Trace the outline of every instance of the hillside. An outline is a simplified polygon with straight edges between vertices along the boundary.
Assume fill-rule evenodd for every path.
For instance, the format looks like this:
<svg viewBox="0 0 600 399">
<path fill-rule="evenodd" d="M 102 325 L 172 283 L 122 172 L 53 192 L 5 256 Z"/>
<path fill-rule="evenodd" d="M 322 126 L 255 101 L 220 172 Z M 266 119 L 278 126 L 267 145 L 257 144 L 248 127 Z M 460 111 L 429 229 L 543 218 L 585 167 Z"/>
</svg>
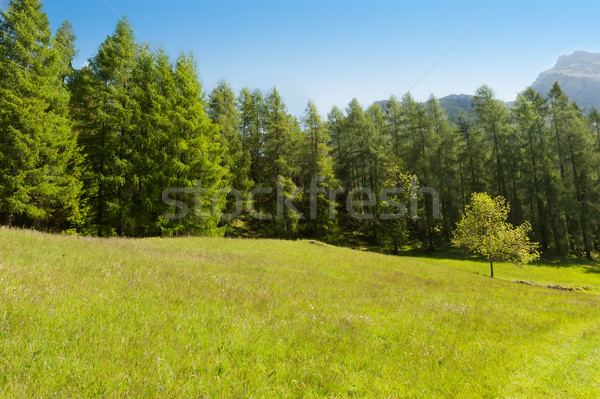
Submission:
<svg viewBox="0 0 600 399">
<path fill-rule="evenodd" d="M 456 121 L 462 112 L 469 112 L 473 110 L 472 103 L 473 95 L 461 94 L 453 94 L 438 99 L 441 108 L 444 109 L 451 121 Z M 376 101 L 375 104 L 379 105 L 384 112 L 387 108 L 387 101 Z M 513 106 L 513 102 L 506 102 L 505 105 L 509 108 Z"/>
<path fill-rule="evenodd" d="M 581 51 L 577 51 L 570 55 L 561 56 L 554 67 L 541 73 L 532 85 L 533 88 L 542 93 L 547 94 L 550 89 L 555 82 L 559 83 L 562 89 L 570 98 L 584 108 L 600 105 L 600 54 Z"/>
<path fill-rule="evenodd" d="M 473 95 L 460 94 L 462 95 L 450 95 L 439 99 L 440 106 L 447 112 L 448 116 L 451 120 L 456 120 L 460 116 L 461 112 L 468 112 L 473 109 L 472 104 Z"/>
<path fill-rule="evenodd" d="M 80 238 L 46 235 L 28 231 L 0 229 L 0 368 L 0 396 L 5 397 L 379 397 L 592 397 L 600 395 L 600 332 L 598 316 L 600 281 L 597 265 L 550 263 L 520 269 L 499 263 L 496 280 L 485 276 L 487 263 L 450 254 L 438 254 L 436 258 L 387 256 L 301 242 L 268 241 L 198 238 L 129 240 Z M 513 279 L 587 287 L 588 292 L 569 292 L 517 284 Z"/>
</svg>

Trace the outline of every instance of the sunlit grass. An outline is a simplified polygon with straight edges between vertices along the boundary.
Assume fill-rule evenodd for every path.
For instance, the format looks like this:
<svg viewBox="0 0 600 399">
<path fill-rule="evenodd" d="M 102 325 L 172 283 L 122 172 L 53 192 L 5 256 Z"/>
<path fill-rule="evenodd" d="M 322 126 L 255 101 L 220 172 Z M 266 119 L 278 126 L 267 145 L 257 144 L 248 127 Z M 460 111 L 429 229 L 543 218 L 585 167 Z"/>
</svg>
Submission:
<svg viewBox="0 0 600 399">
<path fill-rule="evenodd" d="M 28 231 L 0 229 L 0 397 L 8 397 L 379 397 L 595 397 L 600 395 L 600 296 L 600 275 L 592 270 L 596 266 L 581 263 L 573 267 L 546 265 L 523 268 L 500 264 L 496 268 L 497 279 L 487 278 L 488 267 L 485 262 L 441 255 L 434 257 L 395 257 L 299 242 L 197 238 L 129 240 L 117 239 L 108 240 L 45 235 Z M 516 284 L 511 279 L 591 288 L 586 292 L 567 292 Z"/>
</svg>

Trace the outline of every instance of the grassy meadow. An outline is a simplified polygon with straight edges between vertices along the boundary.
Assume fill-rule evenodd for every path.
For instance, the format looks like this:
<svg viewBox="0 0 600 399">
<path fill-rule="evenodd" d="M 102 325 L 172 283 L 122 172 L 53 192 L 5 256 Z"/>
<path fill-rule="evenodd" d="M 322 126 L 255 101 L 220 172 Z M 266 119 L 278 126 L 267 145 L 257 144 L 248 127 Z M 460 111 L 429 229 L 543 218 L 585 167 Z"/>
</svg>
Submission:
<svg viewBox="0 0 600 399">
<path fill-rule="evenodd" d="M 118 398 L 123 397 L 206 398 L 350 397 L 513 398 L 600 398 L 600 266 L 576 260 L 545 261 L 523 268 L 505 264 L 495 265 L 496 279 L 488 278 L 488 263 L 450 253 L 430 255 L 418 253 L 397 257 L 295 241 L 194 238 L 164 239 L 103 239 L 48 235 L 30 231 L 0 229 L 0 397 Z M 577 291 L 564 291 L 520 284 L 516 280 L 576 287 Z"/>
</svg>

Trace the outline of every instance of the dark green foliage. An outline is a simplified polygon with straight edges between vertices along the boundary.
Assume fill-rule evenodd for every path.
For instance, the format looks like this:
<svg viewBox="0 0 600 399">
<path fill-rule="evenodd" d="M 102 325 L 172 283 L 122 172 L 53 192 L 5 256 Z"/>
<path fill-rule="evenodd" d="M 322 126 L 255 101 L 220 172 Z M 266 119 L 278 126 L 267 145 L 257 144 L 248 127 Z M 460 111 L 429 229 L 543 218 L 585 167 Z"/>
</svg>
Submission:
<svg viewBox="0 0 600 399">
<path fill-rule="evenodd" d="M 494 98 L 493 91 L 487 86 L 483 86 L 477 90 L 476 96 L 473 99 L 475 121 L 476 127 L 483 131 L 486 141 L 486 148 L 490 149 L 486 164 L 491 168 L 486 172 L 491 178 L 489 182 L 491 188 L 500 195 L 506 197 L 509 183 L 507 174 L 509 153 L 507 143 L 510 134 L 507 111 L 503 103 Z"/>
<path fill-rule="evenodd" d="M 79 133 L 79 142 L 86 157 L 84 176 L 84 192 L 89 214 L 88 229 L 101 236 L 123 235 L 130 222 L 127 210 L 128 199 L 127 184 L 131 171 L 129 148 L 129 137 L 134 129 L 133 122 L 134 106 L 129 90 L 136 59 L 137 46 L 133 32 L 126 19 L 122 19 L 118 24 L 113 35 L 108 37 L 100 47 L 98 53 L 90 62 L 89 68 L 85 67 L 76 74 L 71 84 L 73 95 L 72 105 L 76 128 Z"/>
<path fill-rule="evenodd" d="M 238 129 L 240 125 L 240 115 L 236 105 L 236 97 L 234 92 L 229 85 L 225 81 L 221 81 L 218 85 L 211 93 L 209 97 L 208 110 L 208 114 L 213 122 L 219 127 L 220 139 L 221 144 L 224 148 L 224 165 L 229 170 L 231 183 L 235 188 L 245 194 L 252 185 L 252 183 L 248 175 L 250 167 L 250 162 L 249 149 L 245 147 L 244 139 L 241 135 Z"/>
<path fill-rule="evenodd" d="M 168 187 L 189 188 L 200 188 L 206 192 L 202 196 L 201 207 L 196 207 L 195 211 L 182 221 L 162 221 L 161 228 L 164 234 L 174 234 L 189 233 L 209 235 L 223 234 L 219 227 L 220 213 L 224 203 L 222 196 L 217 196 L 221 199 L 215 204 L 212 200 L 219 191 L 228 187 L 227 170 L 223 165 L 224 149 L 220 143 L 218 130 L 205 113 L 202 98 L 202 92 L 193 58 L 180 56 L 174 66 L 175 98 L 170 105 L 174 111 L 171 122 L 173 131 L 163 150 L 166 154 L 163 164 L 158 167 L 167 169 L 167 177 Z"/>
<path fill-rule="evenodd" d="M 0 216 L 6 225 L 33 226 L 38 228 L 67 230 L 77 227 L 81 221 L 79 167 L 81 160 L 69 116 L 69 94 L 63 81 L 71 73 L 69 65 L 74 54 L 74 37 L 67 22 L 63 25 L 56 36 L 52 37 L 46 15 L 39 0 L 13 0 L 0 18 Z"/>
<path fill-rule="evenodd" d="M 107 38 L 90 64 L 90 68 L 84 68 L 76 74 L 71 84 L 73 95 L 72 108 L 82 147 L 86 157 L 84 187 L 90 215 L 87 226 L 90 232 L 100 235 L 128 235 L 219 234 L 218 223 L 223 200 L 219 199 L 214 210 L 211 202 L 216 190 L 229 186 L 222 158 L 224 153 L 217 129 L 204 112 L 203 95 L 193 59 L 182 55 L 173 66 L 164 52 L 152 53 L 146 46 L 139 48 L 135 42 L 132 29 L 125 19 L 120 21 L 113 35 Z M 162 217 L 175 211 L 164 202 L 163 194 L 166 189 L 179 189 L 171 200 L 183 200 L 193 208 L 185 218 L 174 220 Z M 201 194 L 201 189 L 205 191 L 199 204 L 194 207 L 196 198 Z"/>
<path fill-rule="evenodd" d="M 530 220 L 532 236 L 545 250 L 591 256 L 600 250 L 600 175 L 600 113 L 593 108 L 587 115 L 568 99 L 556 83 L 546 97 L 530 88 L 521 93 L 510 111 L 486 85 L 477 90 L 470 107 L 450 120 L 435 96 L 422 104 L 409 95 L 364 107 L 354 98 L 343 112 L 335 106 L 323 121 L 315 104 L 310 101 L 301 120 L 290 114 L 279 92 L 242 89 L 237 96 L 224 80 L 205 97 L 193 57 L 181 56 L 173 64 L 166 53 L 138 45 L 127 19 L 121 20 L 86 67 L 74 71 L 75 39 L 70 23 L 64 22 L 53 37 L 39 0 L 13 0 L 0 19 L 0 216 L 4 223 L 106 236 L 204 235 L 237 234 L 287 238 L 310 237 L 332 242 L 368 245 L 396 252 L 406 243 L 418 243 L 432 250 L 448 244 L 473 192 L 505 197 L 512 207 L 506 218 L 515 226 Z M 232 188 L 244 195 L 244 211 L 232 220 L 220 216 L 239 213 Z M 183 202 L 190 210 L 181 218 L 168 217 L 184 209 L 173 201 Z M 402 219 L 387 217 L 404 212 Z"/>
<path fill-rule="evenodd" d="M 306 194 L 301 209 L 302 213 L 309 219 L 304 229 L 303 234 L 317 238 L 332 241 L 337 239 L 338 231 L 336 219 L 329 216 L 331 211 L 336 209 L 336 201 L 330 199 L 329 192 L 338 188 L 339 184 L 334 174 L 333 165 L 329 143 L 331 139 L 327 131 L 327 126 L 322 120 L 315 104 L 311 101 L 307 106 L 303 120 L 304 132 L 300 145 L 300 181 L 302 186 L 311 191 Z"/>
<path fill-rule="evenodd" d="M 598 171 L 600 166 L 597 151 L 594 151 L 595 138 L 594 133 L 590 130 L 580 109 L 563 93 L 558 84 L 555 84 L 549 94 L 552 124 L 556 137 L 556 143 L 558 152 L 561 181 L 564 188 L 563 195 L 563 205 L 567 212 L 567 225 L 571 248 L 584 253 L 591 259 L 593 230 L 598 228 Z"/>
<path fill-rule="evenodd" d="M 460 215 L 461 194 L 460 181 L 460 170 L 456 167 L 459 160 L 459 147 L 461 139 L 457 129 L 450 125 L 445 114 L 436 98 L 432 96 L 426 104 L 426 114 L 430 120 L 431 144 L 428 150 L 431 168 L 430 172 L 431 180 L 427 182 L 428 186 L 436 188 L 440 195 L 440 208 L 442 220 L 438 222 L 432 219 L 432 198 L 427 196 L 426 211 L 427 222 L 430 227 L 430 237 L 437 227 L 441 227 L 446 242 L 450 242 L 451 232 L 454 225 L 458 222 Z"/>
</svg>

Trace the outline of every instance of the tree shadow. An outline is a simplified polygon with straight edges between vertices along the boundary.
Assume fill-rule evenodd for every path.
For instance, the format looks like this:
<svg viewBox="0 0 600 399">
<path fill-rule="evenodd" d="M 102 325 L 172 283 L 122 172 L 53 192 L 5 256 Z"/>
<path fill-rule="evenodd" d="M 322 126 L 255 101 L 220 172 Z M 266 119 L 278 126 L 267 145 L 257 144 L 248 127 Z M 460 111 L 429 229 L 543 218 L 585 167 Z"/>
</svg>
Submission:
<svg viewBox="0 0 600 399">
<path fill-rule="evenodd" d="M 596 260 L 590 260 L 584 257 L 580 257 L 571 255 L 567 256 L 548 253 L 542 253 L 539 261 L 528 264 L 528 267 L 544 267 L 561 268 L 580 267 L 584 269 L 585 273 L 589 273 L 600 274 L 600 262 Z M 429 251 L 423 248 L 409 247 L 404 247 L 397 256 L 420 257 L 436 259 L 461 260 L 482 263 L 489 263 L 485 258 L 456 248 L 449 247 L 434 251 Z"/>
<path fill-rule="evenodd" d="M 596 260 L 591 260 L 584 257 L 572 256 L 562 256 L 549 253 L 551 254 L 542 254 L 541 259 L 537 262 L 531 264 L 531 266 L 541 266 L 557 268 L 567 268 L 575 266 L 583 268 L 586 273 L 591 273 L 600 274 L 600 262 Z"/>
</svg>

